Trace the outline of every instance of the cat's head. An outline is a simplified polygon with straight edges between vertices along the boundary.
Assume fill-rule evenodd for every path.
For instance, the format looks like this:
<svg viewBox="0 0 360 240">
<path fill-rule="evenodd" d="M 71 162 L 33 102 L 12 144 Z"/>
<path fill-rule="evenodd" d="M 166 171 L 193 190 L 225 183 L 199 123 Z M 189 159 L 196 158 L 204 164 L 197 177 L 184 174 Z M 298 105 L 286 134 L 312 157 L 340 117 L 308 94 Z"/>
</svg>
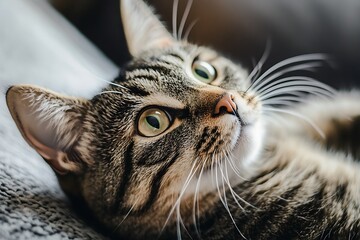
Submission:
<svg viewBox="0 0 360 240">
<path fill-rule="evenodd" d="M 128 213 L 128 218 L 118 230 L 129 233 L 132 227 L 144 226 L 137 231 L 147 232 L 151 229 L 159 230 L 165 223 L 174 206 L 192 206 L 195 194 L 200 200 L 205 196 L 218 191 L 218 186 L 237 184 L 249 172 L 252 163 L 260 149 L 263 130 L 260 117 L 261 105 L 254 92 L 249 91 L 250 81 L 245 70 L 212 50 L 175 39 L 165 28 L 146 4 L 139 0 L 123 0 L 121 5 L 124 27 L 129 50 L 134 59 L 122 69 L 118 78 L 100 93 L 90 100 L 67 97 L 38 87 L 21 85 L 10 88 L 7 94 L 7 102 L 11 113 L 24 138 L 55 170 L 63 187 L 69 194 L 81 196 L 95 213 L 101 221 L 111 228 L 115 228 Z M 204 204 L 212 204 L 209 197 Z M 170 216 L 169 225 L 173 222 Z"/>
</svg>

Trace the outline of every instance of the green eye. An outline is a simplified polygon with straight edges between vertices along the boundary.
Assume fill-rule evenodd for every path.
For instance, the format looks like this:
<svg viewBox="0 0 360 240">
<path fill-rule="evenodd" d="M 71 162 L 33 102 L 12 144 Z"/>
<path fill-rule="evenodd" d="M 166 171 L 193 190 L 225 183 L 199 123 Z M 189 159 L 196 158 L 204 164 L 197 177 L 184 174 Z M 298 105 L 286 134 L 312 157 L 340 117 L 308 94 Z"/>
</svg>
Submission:
<svg viewBox="0 0 360 240">
<path fill-rule="evenodd" d="M 192 69 L 194 76 L 199 80 L 205 83 L 210 83 L 214 80 L 215 80 L 217 74 L 215 68 L 210 64 L 204 61 L 196 60 L 193 64 Z"/>
<path fill-rule="evenodd" d="M 143 111 L 138 119 L 138 132 L 142 135 L 146 137 L 153 137 L 158 135 L 162 133 L 167 130 L 170 125 L 170 120 L 168 114 L 162 110 L 157 108 L 152 108 L 144 111 Z"/>
</svg>

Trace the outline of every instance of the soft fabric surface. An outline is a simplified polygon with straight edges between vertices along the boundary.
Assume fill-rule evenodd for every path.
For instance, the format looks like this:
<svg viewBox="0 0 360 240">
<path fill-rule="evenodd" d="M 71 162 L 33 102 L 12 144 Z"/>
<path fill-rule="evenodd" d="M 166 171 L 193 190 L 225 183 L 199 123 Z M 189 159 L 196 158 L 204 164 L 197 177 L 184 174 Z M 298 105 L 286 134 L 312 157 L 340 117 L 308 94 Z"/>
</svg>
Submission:
<svg viewBox="0 0 360 240">
<path fill-rule="evenodd" d="M 8 86 L 21 83 L 34 84 L 67 94 L 86 97 L 90 97 L 105 85 L 105 80 L 111 80 L 117 73 L 117 68 L 109 61 L 92 45 L 50 7 L 46 2 L 38 0 L 1 0 L 0 5 L 0 138 L 0 239 L 104 239 L 75 214 L 74 210 L 59 186 L 56 178 L 49 166 L 25 143 L 10 116 L 5 103 L 5 93 Z"/>
<path fill-rule="evenodd" d="M 42 159 L 39 159 L 34 153 L 27 150 L 21 150 L 24 144 L 12 140 L 12 145 L 3 150 L 3 144 L 0 149 L 0 229 L 0 239 L 101 239 L 102 237 L 89 227 L 73 213 L 70 205 L 58 186 L 55 178 L 50 169 L 46 166 L 42 164 Z"/>
</svg>

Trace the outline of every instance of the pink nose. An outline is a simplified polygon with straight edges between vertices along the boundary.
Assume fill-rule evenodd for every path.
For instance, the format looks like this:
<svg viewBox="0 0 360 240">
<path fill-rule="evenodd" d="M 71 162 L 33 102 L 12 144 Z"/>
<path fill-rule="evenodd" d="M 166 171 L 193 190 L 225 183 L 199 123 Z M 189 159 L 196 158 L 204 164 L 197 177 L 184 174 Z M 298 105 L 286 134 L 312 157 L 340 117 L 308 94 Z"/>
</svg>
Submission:
<svg viewBox="0 0 360 240">
<path fill-rule="evenodd" d="M 228 113 L 234 113 L 237 107 L 234 101 L 232 100 L 234 99 L 233 95 L 226 93 L 226 94 L 222 96 L 222 97 L 218 102 L 216 105 L 214 113 L 216 114 L 220 114 L 222 112 L 220 111 L 225 111 Z"/>
</svg>

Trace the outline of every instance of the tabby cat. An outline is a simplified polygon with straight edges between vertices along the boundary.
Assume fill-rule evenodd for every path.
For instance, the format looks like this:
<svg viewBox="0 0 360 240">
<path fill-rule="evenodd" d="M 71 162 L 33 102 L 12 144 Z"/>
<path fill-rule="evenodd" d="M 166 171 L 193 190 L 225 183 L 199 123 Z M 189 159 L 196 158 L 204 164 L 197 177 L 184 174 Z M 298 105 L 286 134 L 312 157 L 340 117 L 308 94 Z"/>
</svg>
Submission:
<svg viewBox="0 0 360 240">
<path fill-rule="evenodd" d="M 325 85 L 305 76 L 283 76 L 294 71 L 318 66 L 324 56 L 316 54 L 292 58 L 281 62 L 259 76 L 261 63 L 250 75 L 241 67 L 208 48 L 197 46 L 175 38 L 169 33 L 145 3 L 140 0 L 122 0 L 121 7 L 126 38 L 133 60 L 122 68 L 118 78 L 91 100 L 68 97 L 34 86 L 23 85 L 11 87 L 7 93 L 7 103 L 13 118 L 26 141 L 38 152 L 55 171 L 63 189 L 72 198 L 83 201 L 103 225 L 119 239 L 356 239 L 360 239 L 360 167 L 357 161 L 360 156 L 360 96 L 358 92 L 337 93 Z M 307 100 L 302 96 L 315 95 Z M 294 107 L 293 101 L 302 103 Z M 290 108 L 278 108 L 283 105 Z"/>
</svg>

